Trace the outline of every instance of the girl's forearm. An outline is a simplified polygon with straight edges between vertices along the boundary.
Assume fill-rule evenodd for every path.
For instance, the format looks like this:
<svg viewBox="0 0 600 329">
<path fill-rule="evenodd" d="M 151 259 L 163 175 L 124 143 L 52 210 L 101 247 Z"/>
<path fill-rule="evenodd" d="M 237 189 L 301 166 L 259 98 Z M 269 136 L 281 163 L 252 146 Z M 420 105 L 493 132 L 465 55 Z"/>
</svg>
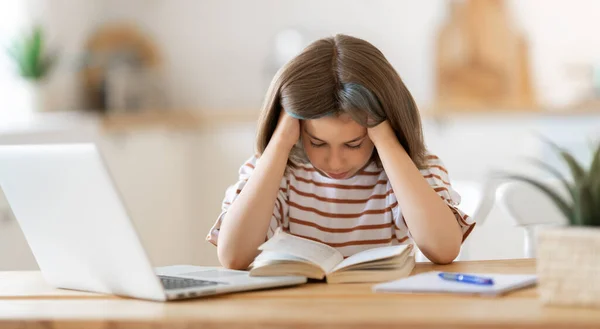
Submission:
<svg viewBox="0 0 600 329">
<path fill-rule="evenodd" d="M 388 134 L 380 134 L 374 141 L 386 173 L 389 179 L 403 216 L 414 240 L 425 256 L 435 263 L 451 263 L 459 253 L 462 239 L 461 229 L 454 215 L 448 206 L 432 188 L 424 178 L 410 157 L 398 141 L 390 127 Z"/>
<path fill-rule="evenodd" d="M 274 140 L 269 143 L 253 171 L 251 176 L 238 196 L 225 215 L 219 234 L 218 247 L 218 256 L 221 263 L 224 267 L 238 269 L 246 269 L 258 254 L 257 248 L 264 242 L 269 227 L 281 181 L 285 170 L 290 150 L 285 144 Z"/>
</svg>

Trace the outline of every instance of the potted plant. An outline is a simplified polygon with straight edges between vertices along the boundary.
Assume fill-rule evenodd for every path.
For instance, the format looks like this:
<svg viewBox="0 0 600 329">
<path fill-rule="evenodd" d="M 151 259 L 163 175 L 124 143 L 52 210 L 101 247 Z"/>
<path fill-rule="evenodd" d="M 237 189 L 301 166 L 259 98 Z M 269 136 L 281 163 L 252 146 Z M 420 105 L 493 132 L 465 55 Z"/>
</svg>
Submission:
<svg viewBox="0 0 600 329">
<path fill-rule="evenodd" d="M 570 174 L 566 177 L 554 168 L 537 160 L 537 163 L 549 173 L 560 181 L 566 193 L 559 193 L 543 183 L 530 178 L 514 174 L 509 177 L 532 185 L 548 196 L 566 218 L 567 225 L 543 230 L 538 233 L 536 269 L 539 282 L 538 289 L 541 300 L 546 304 L 587 306 L 600 307 L 600 144 L 596 145 L 589 167 L 584 167 L 567 151 L 554 144 L 549 142 L 568 166 Z"/>
<path fill-rule="evenodd" d="M 25 91 L 27 95 L 29 111 L 41 111 L 45 109 L 45 100 L 43 96 L 44 87 L 48 76 L 56 62 L 56 55 L 48 52 L 45 47 L 45 39 L 41 25 L 35 25 L 33 29 L 15 40 L 11 46 L 7 49 L 9 57 L 13 60 L 18 73 L 23 79 Z"/>
</svg>

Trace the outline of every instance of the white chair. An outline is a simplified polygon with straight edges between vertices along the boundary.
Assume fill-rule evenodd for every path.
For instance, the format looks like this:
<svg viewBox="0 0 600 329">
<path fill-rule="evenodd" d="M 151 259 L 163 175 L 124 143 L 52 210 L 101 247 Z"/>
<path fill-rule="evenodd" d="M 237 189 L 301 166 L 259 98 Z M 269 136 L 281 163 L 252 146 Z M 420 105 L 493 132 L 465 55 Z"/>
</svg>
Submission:
<svg viewBox="0 0 600 329">
<path fill-rule="evenodd" d="M 525 230 L 525 239 L 524 252 L 526 257 L 531 258 L 535 258 L 535 237 L 538 230 L 548 226 L 561 225 L 566 223 L 566 219 L 560 211 L 552 202 L 550 198 L 542 192 L 531 185 L 521 182 L 509 182 L 500 185 L 495 194 L 497 202 L 501 210 L 514 220 L 516 225 L 523 227 Z M 560 183 L 556 181 L 549 181 L 548 185 L 556 191 L 563 197 L 566 193 Z"/>
</svg>

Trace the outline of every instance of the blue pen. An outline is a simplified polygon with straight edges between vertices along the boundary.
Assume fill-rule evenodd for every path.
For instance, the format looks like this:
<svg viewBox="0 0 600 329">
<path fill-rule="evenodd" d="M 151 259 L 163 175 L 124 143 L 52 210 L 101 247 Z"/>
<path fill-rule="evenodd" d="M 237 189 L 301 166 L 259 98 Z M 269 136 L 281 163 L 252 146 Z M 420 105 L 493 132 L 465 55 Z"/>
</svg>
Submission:
<svg viewBox="0 0 600 329">
<path fill-rule="evenodd" d="M 442 279 L 452 281 L 471 284 L 484 285 L 493 285 L 494 283 L 492 278 L 483 277 L 472 275 L 457 273 L 446 273 L 442 272 L 437 275 Z"/>
</svg>

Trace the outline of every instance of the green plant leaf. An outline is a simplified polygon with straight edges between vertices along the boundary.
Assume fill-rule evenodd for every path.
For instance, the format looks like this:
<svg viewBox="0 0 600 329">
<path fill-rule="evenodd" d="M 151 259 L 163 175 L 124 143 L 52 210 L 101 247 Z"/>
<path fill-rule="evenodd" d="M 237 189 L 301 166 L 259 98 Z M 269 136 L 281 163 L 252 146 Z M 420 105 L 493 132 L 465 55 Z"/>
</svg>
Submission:
<svg viewBox="0 0 600 329">
<path fill-rule="evenodd" d="M 556 178 L 561 181 L 561 182 L 565 188 L 569 193 L 571 195 L 571 199 L 575 197 L 575 193 L 574 186 L 566 180 L 566 178 L 556 169 L 544 162 L 540 160 L 533 158 L 528 158 L 529 162 L 530 162 L 546 171 Z"/>
<path fill-rule="evenodd" d="M 592 201 L 595 206 L 596 212 L 596 226 L 600 226 L 600 182 L 596 181 L 596 182 L 592 184 L 591 189 L 592 193 L 593 201 Z"/>
<path fill-rule="evenodd" d="M 582 179 L 585 175 L 585 170 L 570 153 L 565 150 L 549 139 L 542 135 L 540 135 L 542 139 L 554 149 L 560 156 L 565 163 L 566 163 L 570 170 L 576 186 Z"/>
<path fill-rule="evenodd" d="M 573 226 L 574 219 L 574 212 L 571 206 L 560 196 L 554 191 L 550 188 L 539 182 L 533 179 L 524 176 L 516 175 L 508 175 L 503 178 L 510 179 L 520 181 L 527 183 L 535 187 L 548 196 L 562 213 Z"/>
<path fill-rule="evenodd" d="M 593 153 L 589 170 L 587 170 L 577 161 L 573 155 L 544 136 L 539 136 L 558 153 L 559 157 L 567 164 L 571 177 L 561 175 L 559 171 L 543 162 L 538 160 L 533 160 L 534 163 L 561 181 L 565 188 L 570 192 L 573 201 L 571 205 L 563 199 L 548 187 L 532 179 L 517 175 L 513 175 L 508 178 L 525 182 L 534 186 L 550 197 L 563 214 L 567 217 L 571 225 L 582 226 L 600 226 L 600 144 L 597 145 Z"/>
<path fill-rule="evenodd" d="M 578 184 L 584 179 L 586 174 L 584 169 L 571 154 L 565 151 L 564 150 L 561 154 L 561 155 L 569 167 L 573 176 L 575 183 Z"/>
<path fill-rule="evenodd" d="M 579 188 L 576 188 L 575 192 L 575 196 L 573 202 L 573 216 L 572 225 L 576 225 L 578 226 L 582 225 L 583 220 L 582 217 L 583 217 L 581 209 L 581 192 Z"/>
<path fill-rule="evenodd" d="M 592 161 L 589 170 L 589 178 L 594 186 L 596 184 L 600 185 L 600 143 L 598 143 L 597 147 L 592 157 Z"/>
<path fill-rule="evenodd" d="M 31 77 L 37 79 L 41 76 L 40 68 L 42 53 L 41 55 L 42 49 L 42 32 L 40 27 L 36 26 L 33 31 L 31 38 L 31 43 L 28 50 L 28 64 L 31 68 Z"/>
<path fill-rule="evenodd" d="M 600 172 L 600 144 L 599 142 L 596 148 L 592 157 L 592 161 L 590 167 L 590 171 L 593 172 Z"/>
<path fill-rule="evenodd" d="M 43 30 L 40 25 L 36 25 L 32 30 L 18 39 L 15 40 L 11 46 L 6 50 L 13 61 L 18 70 L 19 74 L 23 77 L 27 79 L 39 80 L 48 74 L 50 70 L 55 64 L 56 59 L 54 55 L 45 55 Z"/>
<path fill-rule="evenodd" d="M 579 185 L 577 191 L 577 196 L 578 196 L 574 205 L 575 218 L 577 219 L 579 225 L 588 226 L 598 226 L 598 216 L 600 213 L 597 206 L 594 201 L 591 189 L 591 182 L 586 181 Z"/>
</svg>

